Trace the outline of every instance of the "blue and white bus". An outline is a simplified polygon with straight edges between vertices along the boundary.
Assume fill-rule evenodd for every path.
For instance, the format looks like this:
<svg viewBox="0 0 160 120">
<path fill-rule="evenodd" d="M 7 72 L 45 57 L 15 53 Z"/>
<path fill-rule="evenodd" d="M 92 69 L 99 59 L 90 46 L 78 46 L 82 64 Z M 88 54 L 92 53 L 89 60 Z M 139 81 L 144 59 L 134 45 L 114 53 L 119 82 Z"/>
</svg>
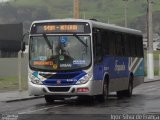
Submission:
<svg viewBox="0 0 160 120">
<path fill-rule="evenodd" d="M 28 77 L 29 91 L 30 95 L 44 95 L 47 103 L 51 103 L 58 99 L 63 99 L 68 96 L 91 97 L 95 96 L 100 101 L 105 101 L 110 91 L 111 92 L 117 92 L 118 97 L 126 96 L 131 97 L 133 88 L 142 83 L 144 79 L 144 64 L 142 35 L 141 31 L 116 26 L 99 22 L 93 20 L 71 19 L 58 19 L 56 20 L 50 20 L 36 21 L 32 23 L 29 35 L 29 70 Z"/>
</svg>

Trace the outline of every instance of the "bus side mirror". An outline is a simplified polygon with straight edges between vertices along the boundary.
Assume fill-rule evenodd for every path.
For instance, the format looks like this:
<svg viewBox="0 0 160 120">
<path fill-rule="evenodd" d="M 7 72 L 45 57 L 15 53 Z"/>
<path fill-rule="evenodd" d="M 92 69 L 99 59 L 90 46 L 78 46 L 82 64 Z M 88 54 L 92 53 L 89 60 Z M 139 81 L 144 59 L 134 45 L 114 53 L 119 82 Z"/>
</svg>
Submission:
<svg viewBox="0 0 160 120">
<path fill-rule="evenodd" d="M 24 41 L 25 37 L 29 35 L 29 32 L 26 32 L 23 36 L 21 44 L 21 51 L 24 52 L 26 48 L 25 46 L 26 46 L 25 42 Z"/>
</svg>

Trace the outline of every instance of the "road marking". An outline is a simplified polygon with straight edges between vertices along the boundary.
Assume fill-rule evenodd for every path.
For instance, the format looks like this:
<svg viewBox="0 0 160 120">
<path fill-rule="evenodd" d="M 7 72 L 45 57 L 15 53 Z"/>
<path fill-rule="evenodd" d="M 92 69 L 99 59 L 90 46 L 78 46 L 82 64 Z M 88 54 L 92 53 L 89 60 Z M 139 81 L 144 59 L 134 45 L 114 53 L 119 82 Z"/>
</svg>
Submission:
<svg viewBox="0 0 160 120">
<path fill-rule="evenodd" d="M 56 108 L 65 106 L 67 104 L 64 104 L 60 105 L 49 107 L 38 109 L 30 111 L 23 112 L 17 113 L 19 114 L 23 114 L 34 113 L 35 112 L 44 110 L 52 108 Z"/>
<path fill-rule="evenodd" d="M 156 85 L 152 85 L 150 86 L 146 87 L 148 88 L 152 88 L 158 86 Z"/>
</svg>

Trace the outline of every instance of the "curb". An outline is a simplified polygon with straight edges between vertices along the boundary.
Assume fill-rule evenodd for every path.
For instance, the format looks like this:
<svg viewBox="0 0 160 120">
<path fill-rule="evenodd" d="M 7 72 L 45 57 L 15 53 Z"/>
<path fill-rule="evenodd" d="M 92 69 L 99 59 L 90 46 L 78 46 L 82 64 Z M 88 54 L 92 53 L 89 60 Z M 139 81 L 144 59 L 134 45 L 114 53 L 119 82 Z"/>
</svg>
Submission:
<svg viewBox="0 0 160 120">
<path fill-rule="evenodd" d="M 144 81 L 144 83 L 148 83 L 160 81 L 160 79 L 158 79 L 154 80 Z"/>
<path fill-rule="evenodd" d="M 22 98 L 15 99 L 11 100 L 1 101 L 3 102 L 10 103 L 11 102 L 24 101 L 36 99 L 43 98 L 45 96 L 33 96 L 35 97 Z"/>
</svg>

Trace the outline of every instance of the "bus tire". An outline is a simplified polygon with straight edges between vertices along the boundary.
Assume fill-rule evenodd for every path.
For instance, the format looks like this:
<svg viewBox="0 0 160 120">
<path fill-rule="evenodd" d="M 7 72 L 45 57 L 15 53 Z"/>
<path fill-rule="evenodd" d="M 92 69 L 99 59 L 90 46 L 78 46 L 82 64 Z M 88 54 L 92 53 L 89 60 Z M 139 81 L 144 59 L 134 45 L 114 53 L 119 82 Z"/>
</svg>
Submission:
<svg viewBox="0 0 160 120">
<path fill-rule="evenodd" d="M 125 92 L 125 96 L 127 97 L 131 97 L 132 96 L 133 88 L 133 77 L 130 77 L 129 82 L 128 88 Z"/>
<path fill-rule="evenodd" d="M 117 91 L 117 97 L 120 98 L 124 97 L 124 91 Z"/>
<path fill-rule="evenodd" d="M 105 80 L 103 84 L 103 94 L 101 95 L 97 95 L 96 98 L 99 102 L 105 102 L 107 100 L 109 92 L 109 84 L 108 80 Z"/>
<path fill-rule="evenodd" d="M 44 96 L 45 98 L 46 103 L 50 104 L 54 103 L 55 98 L 54 100 L 52 95 L 46 95 Z"/>
<path fill-rule="evenodd" d="M 127 97 L 131 97 L 132 96 L 133 86 L 133 77 L 131 76 L 130 75 L 128 89 L 127 90 L 117 91 L 117 96 L 118 98 Z"/>
</svg>

